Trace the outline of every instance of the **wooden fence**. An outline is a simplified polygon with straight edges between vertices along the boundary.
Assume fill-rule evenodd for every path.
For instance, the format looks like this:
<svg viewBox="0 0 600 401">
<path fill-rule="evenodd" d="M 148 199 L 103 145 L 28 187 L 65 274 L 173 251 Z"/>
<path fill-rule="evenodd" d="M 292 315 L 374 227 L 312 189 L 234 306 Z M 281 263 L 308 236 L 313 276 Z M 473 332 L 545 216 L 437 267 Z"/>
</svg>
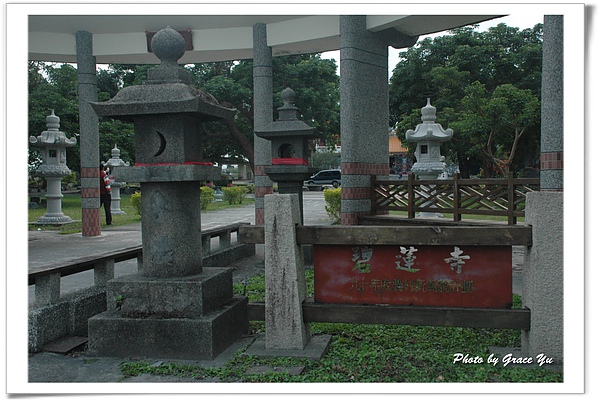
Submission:
<svg viewBox="0 0 600 401">
<path fill-rule="evenodd" d="M 407 180 L 384 180 L 372 175 L 372 214 L 384 211 L 406 211 L 409 219 L 415 218 L 417 213 L 424 212 L 451 214 L 454 221 L 461 221 L 463 215 L 505 216 L 509 225 L 516 224 L 518 217 L 525 217 L 525 197 L 528 192 L 538 191 L 540 187 L 539 178 L 516 178 L 510 173 L 507 178 L 491 179 L 461 179 L 457 173 L 452 179 L 440 180 L 421 180 L 415 179 L 413 174 L 409 174 Z"/>
</svg>

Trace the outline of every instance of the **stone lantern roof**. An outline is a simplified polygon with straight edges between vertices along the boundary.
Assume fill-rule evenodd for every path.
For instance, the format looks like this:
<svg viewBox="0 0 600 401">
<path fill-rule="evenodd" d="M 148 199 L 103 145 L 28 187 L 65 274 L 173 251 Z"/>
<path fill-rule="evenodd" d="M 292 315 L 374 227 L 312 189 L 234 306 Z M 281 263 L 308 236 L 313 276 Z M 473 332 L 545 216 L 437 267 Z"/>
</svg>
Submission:
<svg viewBox="0 0 600 401">
<path fill-rule="evenodd" d="M 453 135 L 453 129 L 447 129 L 445 131 L 439 123 L 435 123 L 436 117 L 436 108 L 430 104 L 430 98 L 427 98 L 427 104 L 421 110 L 422 115 L 421 119 L 424 123 L 418 124 L 415 130 L 410 129 L 406 131 L 406 139 L 410 141 L 424 141 L 428 140 L 441 141 L 447 141 L 451 139 Z"/>
<path fill-rule="evenodd" d="M 133 116 L 178 113 L 190 114 L 204 121 L 223 119 L 232 120 L 237 110 L 222 106 L 213 96 L 192 86 L 189 74 L 178 66 L 177 62 L 185 53 L 185 40 L 179 33 L 168 26 L 154 35 L 151 42 L 153 52 L 161 61 L 160 65 L 148 71 L 148 79 L 141 85 L 125 87 L 113 98 L 106 102 L 93 102 L 92 106 L 99 116 L 112 117 L 118 117 L 125 120 L 130 120 Z"/>
<path fill-rule="evenodd" d="M 42 132 L 38 137 L 30 136 L 29 140 L 30 144 L 41 147 L 65 147 L 74 146 L 77 142 L 77 138 L 72 138 L 70 139 L 66 137 L 65 133 L 59 130 L 60 124 L 60 118 L 56 116 L 53 108 L 50 115 L 46 117 L 47 130 Z"/>
<path fill-rule="evenodd" d="M 281 93 L 281 98 L 284 104 L 278 108 L 278 119 L 270 123 L 262 130 L 255 131 L 256 135 L 262 138 L 271 140 L 275 138 L 290 137 L 318 138 L 322 136 L 315 128 L 308 125 L 300 119 L 300 110 L 294 105 L 296 94 L 291 88 L 286 88 Z"/>
</svg>

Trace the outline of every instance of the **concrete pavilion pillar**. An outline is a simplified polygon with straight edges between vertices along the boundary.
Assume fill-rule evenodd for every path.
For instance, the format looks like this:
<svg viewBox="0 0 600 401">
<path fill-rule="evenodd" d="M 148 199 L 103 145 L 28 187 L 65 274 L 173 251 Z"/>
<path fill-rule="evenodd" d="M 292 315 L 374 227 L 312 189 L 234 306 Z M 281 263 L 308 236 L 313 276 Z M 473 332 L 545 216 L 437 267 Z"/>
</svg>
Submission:
<svg viewBox="0 0 600 401">
<path fill-rule="evenodd" d="M 267 37 L 266 24 L 258 23 L 253 26 L 253 72 L 254 112 L 254 131 L 260 131 L 273 121 L 273 92 L 272 69 L 272 50 L 267 44 Z M 255 163 L 254 170 L 255 192 L 255 224 L 260 225 L 264 224 L 264 196 L 273 193 L 273 181 L 266 175 L 265 168 L 271 165 L 271 145 L 269 140 L 258 137 L 255 133 L 254 138 L 254 159 Z"/>
<path fill-rule="evenodd" d="M 341 213 L 341 223 L 345 225 L 357 224 L 359 216 L 371 214 L 371 175 L 387 175 L 389 171 L 388 164 L 389 93 L 388 84 L 388 45 L 399 48 L 413 45 L 419 37 L 409 37 L 393 29 L 388 29 L 374 33 L 367 30 L 366 26 L 367 16 L 340 16 L 340 109 L 342 190 Z"/>
<path fill-rule="evenodd" d="M 564 261 L 563 256 L 564 237 L 563 214 L 563 50 L 563 15 L 545 15 L 544 20 L 543 46 L 541 123 L 541 170 L 540 175 L 541 191 L 527 194 L 526 203 L 526 224 L 532 226 L 532 246 L 526 249 L 523 273 L 523 306 L 531 310 L 531 330 L 522 332 L 522 350 L 524 354 L 535 357 L 541 352 L 559 362 L 563 360 L 564 305 L 563 282 Z"/>
<path fill-rule="evenodd" d="M 97 92 L 96 59 L 93 55 L 92 40 L 92 33 L 85 31 L 77 31 L 76 36 L 76 44 L 77 66 L 80 135 L 81 181 L 82 211 L 82 236 L 97 236 L 101 235 L 100 208 L 99 167 L 100 162 L 99 151 L 99 138 L 98 117 L 89 103 L 98 101 Z"/>
</svg>

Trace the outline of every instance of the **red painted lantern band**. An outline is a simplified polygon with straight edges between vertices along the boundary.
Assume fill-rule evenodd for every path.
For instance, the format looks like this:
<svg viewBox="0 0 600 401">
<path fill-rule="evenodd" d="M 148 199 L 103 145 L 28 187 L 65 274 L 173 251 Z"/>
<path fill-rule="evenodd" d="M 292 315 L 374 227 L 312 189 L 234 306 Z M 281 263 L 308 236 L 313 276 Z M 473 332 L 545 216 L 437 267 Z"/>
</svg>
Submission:
<svg viewBox="0 0 600 401">
<path fill-rule="evenodd" d="M 213 166 L 213 162 L 193 162 L 175 163 L 171 163 L 167 162 L 165 163 L 136 163 L 135 166 L 140 166 L 144 167 L 149 166 L 170 166 L 189 165 L 198 165 L 209 166 Z"/>
<path fill-rule="evenodd" d="M 314 253 L 315 301 L 325 303 L 369 304 L 493 308 L 510 308 L 512 304 L 512 250 L 510 246 L 457 246 L 336 246 L 314 245 Z"/>
<path fill-rule="evenodd" d="M 300 158 L 273 158 L 272 161 L 272 165 L 308 165 L 308 161 L 304 159 Z"/>
</svg>

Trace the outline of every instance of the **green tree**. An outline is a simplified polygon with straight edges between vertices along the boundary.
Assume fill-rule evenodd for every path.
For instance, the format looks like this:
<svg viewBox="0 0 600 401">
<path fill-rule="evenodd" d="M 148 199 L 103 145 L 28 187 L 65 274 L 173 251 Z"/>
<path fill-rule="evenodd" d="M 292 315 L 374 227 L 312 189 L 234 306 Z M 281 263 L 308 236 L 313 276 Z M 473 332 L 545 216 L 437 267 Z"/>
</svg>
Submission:
<svg viewBox="0 0 600 401">
<path fill-rule="evenodd" d="M 253 100 L 253 86 L 252 63 L 249 59 L 236 62 L 218 62 L 184 66 L 190 72 L 195 86 L 215 96 L 221 104 L 238 109 L 234 121 L 204 123 L 204 159 L 216 162 L 224 162 L 224 155 L 231 159 L 247 159 L 254 167 Z M 302 118 L 321 132 L 334 143 L 339 133 L 339 78 L 336 73 L 337 68 L 334 60 L 322 60 L 319 54 L 278 57 L 273 60 L 274 100 L 275 109 L 281 105 L 280 92 L 289 85 L 297 94 L 296 103 L 303 113 Z M 29 66 L 29 135 L 39 135 L 45 128 L 45 118 L 53 108 L 61 118 L 61 129 L 70 136 L 79 132 L 77 93 L 77 73 L 75 68 L 68 64 L 59 65 L 31 62 Z M 98 71 L 98 101 L 108 101 L 126 86 L 142 84 L 147 78 L 147 71 L 154 65 L 112 65 Z M 133 127 L 131 123 L 102 117 L 99 121 L 100 141 L 100 156 L 102 160 L 107 160 L 113 147 L 117 144 L 124 160 L 134 162 L 135 151 Z M 75 149 L 69 150 L 68 163 L 71 169 L 79 170 L 79 144 Z M 36 152 L 32 150 L 29 162 L 35 162 Z M 274 118 L 278 117 L 274 109 Z"/>
<path fill-rule="evenodd" d="M 468 176 L 471 165 L 491 166 L 503 160 L 509 161 L 513 167 L 524 167 L 537 158 L 532 153 L 538 149 L 539 137 L 539 103 L 541 85 L 542 24 L 523 30 L 500 24 L 483 32 L 477 32 L 473 26 L 469 26 L 451 30 L 449 35 L 425 39 L 401 54 L 390 81 L 390 124 L 397 127 L 399 137 L 404 138 L 404 133 L 420 122 L 420 109 L 429 97 L 437 110 L 437 122 L 454 130 L 453 140 L 443 144 L 443 151 L 446 156 L 457 161 L 464 176 Z M 528 117 L 510 108 L 502 99 L 527 107 Z M 491 105 L 473 105 L 475 101 L 489 102 L 498 107 L 496 117 L 491 114 Z M 483 130 L 483 121 L 504 124 L 492 130 Z M 513 124 L 512 129 L 508 129 L 507 118 L 519 118 Z M 530 96 L 538 98 L 538 111 L 531 109 L 535 104 Z M 483 114 L 484 109 L 488 114 L 475 116 L 475 109 Z M 494 169 L 485 169 L 489 175 Z M 522 98 L 520 103 L 514 98 Z M 475 129 L 478 123 L 481 129 Z M 516 129 L 520 134 L 514 135 Z"/>
<path fill-rule="evenodd" d="M 277 108 L 282 105 L 280 94 L 283 89 L 290 86 L 296 93 L 296 104 L 302 112 L 302 119 L 310 125 L 316 127 L 324 136 L 328 142 L 336 142 L 339 135 L 339 78 L 336 73 L 337 67 L 334 60 L 324 60 L 317 54 L 286 56 L 273 58 L 273 90 L 274 102 L 273 119 L 277 118 Z M 216 68 L 196 68 L 191 71 L 203 71 L 207 75 L 196 80 L 204 83 L 201 88 L 214 96 L 224 105 L 236 108 L 237 112 L 234 121 L 206 124 L 207 138 L 204 154 L 205 158 L 214 161 L 221 161 L 222 156 L 226 154 L 234 158 L 246 158 L 254 168 L 253 99 L 253 76 L 252 61 L 243 60 L 231 67 L 227 65 L 220 65 Z"/>
<path fill-rule="evenodd" d="M 37 136 L 47 129 L 46 118 L 54 110 L 56 115 L 60 118 L 60 128 L 69 138 L 78 137 L 79 127 L 77 96 L 77 70 L 69 64 L 50 64 L 39 62 L 28 62 L 28 88 L 29 92 L 28 103 L 28 136 Z M 79 149 L 79 142 L 73 147 L 67 147 L 67 159 L 68 165 L 72 170 L 79 171 L 80 162 Z M 38 150 L 34 147 L 29 147 L 29 164 L 35 167 L 38 163 Z"/>
</svg>

